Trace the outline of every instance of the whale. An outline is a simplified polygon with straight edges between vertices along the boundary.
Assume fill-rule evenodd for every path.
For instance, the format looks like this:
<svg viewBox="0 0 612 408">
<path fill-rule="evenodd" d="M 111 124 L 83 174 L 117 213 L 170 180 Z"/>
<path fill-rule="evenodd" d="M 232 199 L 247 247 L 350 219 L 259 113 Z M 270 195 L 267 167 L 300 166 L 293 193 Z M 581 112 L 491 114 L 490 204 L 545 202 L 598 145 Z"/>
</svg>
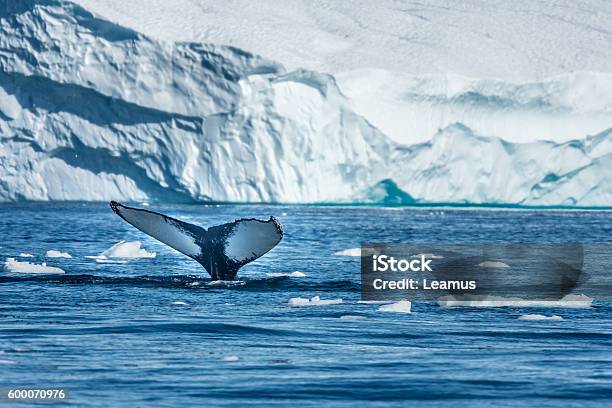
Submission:
<svg viewBox="0 0 612 408">
<path fill-rule="evenodd" d="M 204 267 L 213 280 L 234 280 L 240 268 L 267 253 L 281 241 L 284 233 L 281 223 L 272 216 L 266 221 L 253 218 L 243 218 L 229 223 L 213 226 L 206 228 L 179 220 L 163 214 L 139 208 L 130 207 L 112 200 L 109 207 L 121 218 L 139 230 L 198 262 Z"/>
</svg>

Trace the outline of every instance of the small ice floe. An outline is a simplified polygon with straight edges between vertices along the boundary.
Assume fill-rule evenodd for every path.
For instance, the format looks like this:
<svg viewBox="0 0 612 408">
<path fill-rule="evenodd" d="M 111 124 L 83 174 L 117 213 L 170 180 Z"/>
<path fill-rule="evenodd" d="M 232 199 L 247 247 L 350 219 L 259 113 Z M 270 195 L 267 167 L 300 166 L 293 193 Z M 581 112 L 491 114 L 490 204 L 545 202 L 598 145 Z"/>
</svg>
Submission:
<svg viewBox="0 0 612 408">
<path fill-rule="evenodd" d="M 122 260 L 110 259 L 95 257 L 89 257 L 95 259 L 96 263 L 113 264 L 125 264 L 129 261 L 125 260 Z"/>
<path fill-rule="evenodd" d="M 100 254 L 96 256 L 86 256 L 86 258 L 99 260 L 100 259 L 104 260 L 111 258 L 135 259 L 146 258 L 156 258 L 156 252 L 149 252 L 142 248 L 141 247 L 141 241 L 126 241 L 122 240 Z"/>
<path fill-rule="evenodd" d="M 383 312 L 407 313 L 411 313 L 411 302 L 406 300 L 402 300 L 404 301 L 399 301 L 394 303 L 383 305 L 379 307 L 378 311 Z"/>
<path fill-rule="evenodd" d="M 64 270 L 56 267 L 47 266 L 46 263 L 38 264 L 27 262 L 22 262 L 18 261 L 13 258 L 7 258 L 4 264 L 5 268 L 10 272 L 15 273 L 45 274 L 65 274 Z"/>
<path fill-rule="evenodd" d="M 26 258 L 31 258 L 35 256 L 29 253 L 21 253 L 17 256 L 19 257 Z"/>
<path fill-rule="evenodd" d="M 413 258 L 419 258 L 423 257 L 427 259 L 442 259 L 445 257 L 441 255 L 436 255 L 432 253 L 418 253 L 420 254 L 415 254 L 410 257 Z"/>
<path fill-rule="evenodd" d="M 361 304 L 388 304 L 393 303 L 393 301 L 385 300 L 359 300 L 358 303 Z"/>
<path fill-rule="evenodd" d="M 361 255 L 361 248 L 352 248 L 344 250 L 333 253 L 333 255 L 338 256 L 358 257 L 362 256 Z"/>
<path fill-rule="evenodd" d="M 559 321 L 564 319 L 560 316 L 556 315 L 549 316 L 538 314 L 524 314 L 526 315 L 522 315 L 517 319 L 519 320 L 532 321 Z"/>
<path fill-rule="evenodd" d="M 46 253 L 46 257 L 53 258 L 72 258 L 72 257 L 69 253 L 56 250 L 48 250 Z"/>
<path fill-rule="evenodd" d="M 10 360 L 0 359 L 0 365 L 13 365 L 17 364 L 17 362 L 12 360 Z"/>
<path fill-rule="evenodd" d="M 293 271 L 295 272 L 287 273 L 280 273 L 276 272 L 266 273 L 267 276 L 272 277 L 303 277 L 307 276 L 302 272 L 298 271 Z"/>
<path fill-rule="evenodd" d="M 516 298 L 510 298 L 495 296 L 467 295 L 463 296 L 455 296 L 451 295 L 442 297 L 438 301 L 439 306 L 444 307 L 536 307 L 575 308 L 588 308 L 592 306 L 593 299 L 585 295 L 577 295 L 569 294 L 558 300 L 536 300 Z"/>
<path fill-rule="evenodd" d="M 181 306 L 189 306 L 189 304 L 183 301 L 174 301 L 170 303 L 172 304 L 170 305 Z"/>
<path fill-rule="evenodd" d="M 340 316 L 340 319 L 343 320 L 358 321 L 367 320 L 367 317 L 358 315 L 344 315 Z"/>
<path fill-rule="evenodd" d="M 282 212 L 281 215 L 283 216 L 287 216 L 287 213 L 286 212 Z"/>
<path fill-rule="evenodd" d="M 224 356 L 222 360 L 225 361 L 238 361 L 241 359 L 237 356 L 233 355 L 229 356 Z"/>
<path fill-rule="evenodd" d="M 507 268 L 511 267 L 507 264 L 503 262 L 499 261 L 486 261 L 482 262 L 477 265 L 478 267 L 491 268 Z"/>
<path fill-rule="evenodd" d="M 336 299 L 322 300 L 319 296 L 315 296 L 309 299 L 307 298 L 290 298 L 287 304 L 291 307 L 297 307 L 316 306 L 331 305 L 340 304 L 344 301 L 341 299 Z"/>
</svg>

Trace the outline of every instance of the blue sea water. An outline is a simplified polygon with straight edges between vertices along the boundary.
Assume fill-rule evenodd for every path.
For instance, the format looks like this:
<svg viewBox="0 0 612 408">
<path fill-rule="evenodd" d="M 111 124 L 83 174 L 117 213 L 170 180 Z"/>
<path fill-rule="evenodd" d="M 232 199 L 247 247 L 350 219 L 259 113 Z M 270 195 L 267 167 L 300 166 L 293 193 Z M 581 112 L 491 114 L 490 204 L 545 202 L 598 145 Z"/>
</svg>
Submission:
<svg viewBox="0 0 612 408">
<path fill-rule="evenodd" d="M 241 269 L 237 283 L 213 285 L 200 265 L 127 225 L 104 204 L 0 204 L 0 261 L 26 251 L 36 257 L 22 260 L 62 267 L 65 276 L 16 275 L 0 268 L 0 388 L 65 388 L 69 392 L 68 406 L 234 406 L 238 404 L 328 406 L 405 406 L 411 404 L 430 406 L 610 406 L 612 402 L 612 303 L 598 300 L 588 309 L 487 308 L 443 308 L 431 303 L 414 303 L 411 314 L 380 313 L 377 305 L 359 303 L 359 258 L 333 256 L 334 252 L 359 246 L 361 242 L 608 242 L 612 239 L 612 212 L 590 211 L 362 207 L 157 205 L 150 208 L 206 227 L 240 218 L 277 216 L 287 231 L 283 241 L 267 255 Z M 84 257 L 98 254 L 120 240 L 141 240 L 145 249 L 157 252 L 157 257 L 120 264 L 101 264 Z M 288 307 L 288 298 L 318 296 L 324 299 L 343 298 L 343 304 L 300 308 Z M 561 321 L 524 321 L 517 318 L 528 313 L 561 315 Z M 46 250 L 68 251 L 73 258 L 44 258 Z M 269 276 L 268 274 L 301 271 L 306 277 Z M 345 315 L 362 316 L 364 320 L 340 319 Z"/>
</svg>

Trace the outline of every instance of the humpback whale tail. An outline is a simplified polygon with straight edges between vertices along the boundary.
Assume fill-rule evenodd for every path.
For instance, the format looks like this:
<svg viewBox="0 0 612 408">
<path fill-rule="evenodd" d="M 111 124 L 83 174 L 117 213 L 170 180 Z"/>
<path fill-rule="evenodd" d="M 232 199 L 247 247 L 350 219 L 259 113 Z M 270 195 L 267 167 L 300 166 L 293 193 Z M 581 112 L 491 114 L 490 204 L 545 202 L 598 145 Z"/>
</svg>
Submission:
<svg viewBox="0 0 612 408">
<path fill-rule="evenodd" d="M 239 268 L 265 254 L 278 244 L 283 236 L 282 225 L 273 217 L 266 221 L 254 219 L 242 219 L 229 223 L 211 227 L 207 229 L 202 227 L 184 222 L 156 212 L 126 206 L 111 200 L 110 206 L 114 212 L 126 221 L 138 229 L 195 260 L 203 266 L 214 280 L 234 280 Z"/>
</svg>

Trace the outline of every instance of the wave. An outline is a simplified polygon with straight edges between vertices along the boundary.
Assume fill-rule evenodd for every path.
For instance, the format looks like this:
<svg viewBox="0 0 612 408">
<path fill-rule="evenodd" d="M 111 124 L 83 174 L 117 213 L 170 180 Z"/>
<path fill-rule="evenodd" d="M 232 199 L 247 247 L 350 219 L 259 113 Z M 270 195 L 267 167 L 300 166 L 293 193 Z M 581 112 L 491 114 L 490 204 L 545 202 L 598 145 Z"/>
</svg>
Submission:
<svg viewBox="0 0 612 408">
<path fill-rule="evenodd" d="M 276 276 L 261 278 L 244 277 L 234 281 L 214 281 L 209 278 L 191 275 L 182 275 L 160 276 L 152 275 L 130 276 L 101 276 L 89 274 L 71 274 L 67 275 L 19 276 L 0 276 L 0 284 L 7 283 L 37 283 L 75 285 L 108 285 L 165 288 L 176 288 L 194 290 L 231 290 L 266 291 L 284 289 L 290 289 L 295 291 L 306 290 L 316 290 L 321 292 L 348 291 L 358 291 L 360 287 L 359 283 L 347 280 L 335 280 L 314 282 L 307 279 L 294 279 L 290 276 Z"/>
</svg>

